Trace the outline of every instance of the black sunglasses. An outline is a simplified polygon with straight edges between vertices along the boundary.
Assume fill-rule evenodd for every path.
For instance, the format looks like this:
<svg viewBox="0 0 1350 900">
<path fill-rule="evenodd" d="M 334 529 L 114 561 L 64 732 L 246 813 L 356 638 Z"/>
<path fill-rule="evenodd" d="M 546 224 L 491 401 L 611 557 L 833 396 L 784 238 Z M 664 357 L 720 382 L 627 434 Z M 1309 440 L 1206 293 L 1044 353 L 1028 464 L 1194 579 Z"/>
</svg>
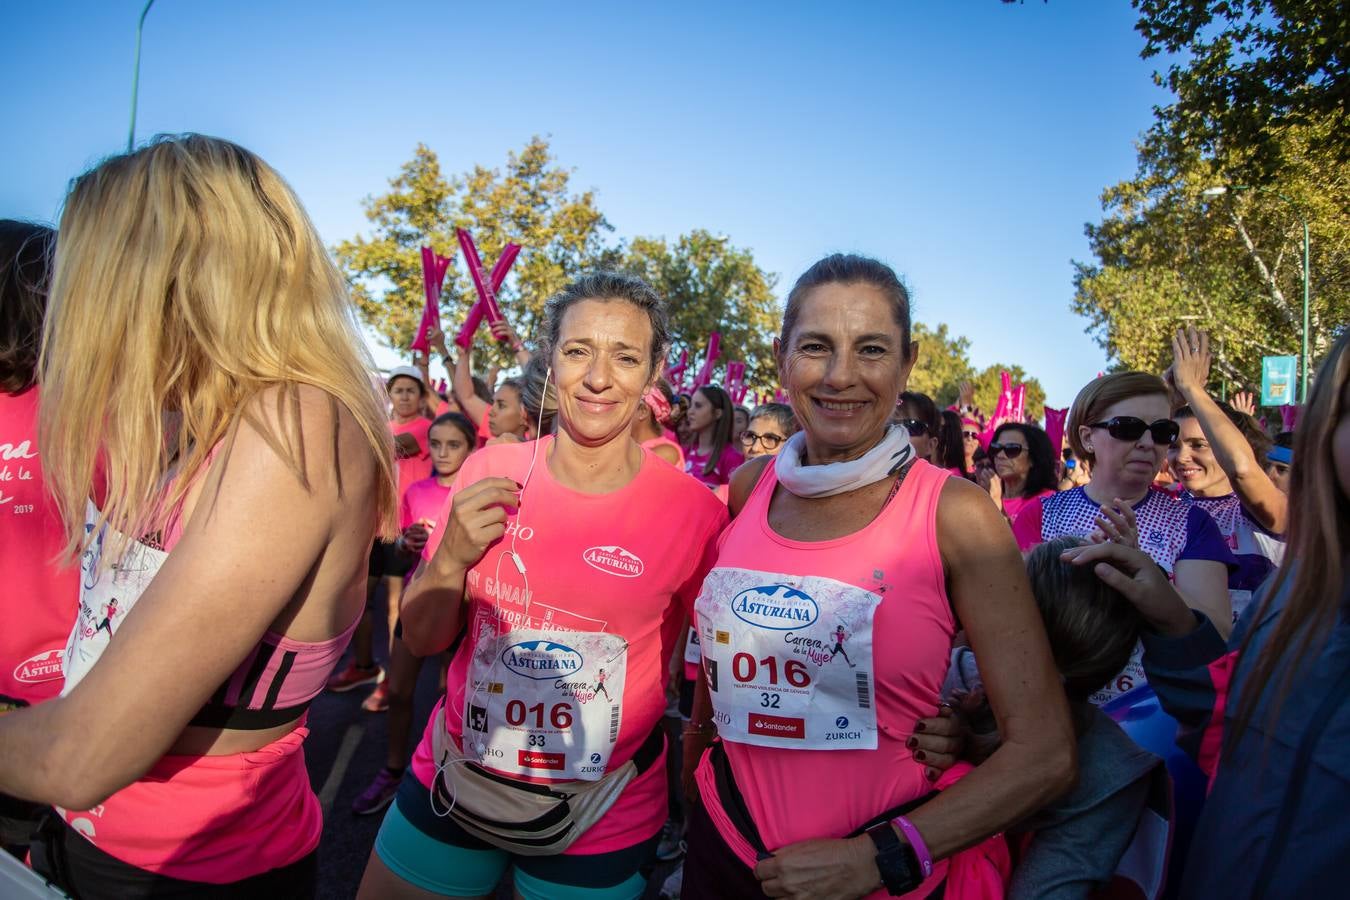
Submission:
<svg viewBox="0 0 1350 900">
<path fill-rule="evenodd" d="M 774 450 L 787 439 L 772 433 L 760 435 L 747 429 L 741 433 L 740 439 L 743 445 L 748 448 L 753 447 L 756 441 L 760 442 L 766 450 L 770 451 Z"/>
<path fill-rule="evenodd" d="M 928 424 L 922 420 L 914 419 L 900 419 L 897 423 L 906 429 L 910 436 L 917 437 L 922 437 L 928 434 L 929 428 Z"/>
<path fill-rule="evenodd" d="M 1021 444 L 1013 442 L 1007 443 L 1001 443 L 995 442 L 990 444 L 988 450 L 991 457 L 996 456 L 1001 452 L 1010 460 L 1019 457 L 1026 448 Z"/>
<path fill-rule="evenodd" d="M 1089 428 L 1105 428 L 1110 436 L 1118 440 L 1133 442 L 1138 441 L 1146 431 L 1151 434 L 1154 444 L 1169 446 L 1177 440 L 1180 428 L 1178 423 L 1170 419 L 1159 419 L 1149 424 L 1134 416 L 1115 416 L 1108 420 L 1091 424 Z"/>
</svg>

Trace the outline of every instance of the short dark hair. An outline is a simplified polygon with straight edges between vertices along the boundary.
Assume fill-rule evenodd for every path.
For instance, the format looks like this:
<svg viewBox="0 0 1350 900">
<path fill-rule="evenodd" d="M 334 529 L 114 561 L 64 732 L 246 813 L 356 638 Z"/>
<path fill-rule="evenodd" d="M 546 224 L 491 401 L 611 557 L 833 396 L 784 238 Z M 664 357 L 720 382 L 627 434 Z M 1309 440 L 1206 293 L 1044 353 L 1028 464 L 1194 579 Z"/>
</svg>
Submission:
<svg viewBox="0 0 1350 900">
<path fill-rule="evenodd" d="M 1023 496 L 1032 497 L 1046 490 L 1054 491 L 1058 483 L 1056 472 L 1056 465 L 1058 458 L 1045 431 L 1036 425 L 1012 422 L 1005 422 L 998 427 L 993 435 L 991 443 L 999 442 L 1001 433 L 1010 430 L 1018 430 L 1025 435 L 1027 444 L 1026 448 L 1031 462 L 1023 491 Z"/>
<path fill-rule="evenodd" d="M 1264 465 L 1268 454 L 1274 443 L 1254 418 L 1237 410 L 1224 401 L 1215 400 L 1221 411 L 1239 430 L 1248 443 L 1259 464 Z M 1194 410 L 1188 405 L 1183 405 L 1172 412 L 1172 419 L 1195 418 Z"/>
<path fill-rule="evenodd" d="M 0 392 L 14 394 L 27 390 L 35 381 L 52 267 L 52 255 L 56 234 L 53 228 L 35 223 L 5 219 L 0 222 Z"/>
<path fill-rule="evenodd" d="M 836 253 L 819 260 L 798 278 L 788 296 L 785 306 L 780 340 L 786 345 L 795 327 L 801 304 L 806 294 L 814 288 L 830 283 L 851 284 L 863 283 L 873 286 L 882 292 L 891 304 L 893 317 L 902 334 L 902 358 L 909 358 L 911 338 L 910 300 L 908 291 L 893 269 L 876 259 L 860 255 Z"/>
<path fill-rule="evenodd" d="M 906 391 L 899 394 L 899 403 L 908 407 L 915 413 L 914 417 L 926 423 L 929 429 L 929 435 L 933 438 L 938 438 L 942 425 L 942 418 L 936 403 L 928 396 L 920 392 Z"/>
<path fill-rule="evenodd" d="M 652 371 L 661 371 L 670 341 L 668 313 L 664 302 L 654 289 L 639 277 L 612 271 L 600 271 L 581 276 L 547 301 L 545 312 L 545 349 L 550 355 L 560 339 L 561 322 L 567 309 L 576 303 L 585 300 L 619 300 L 633 304 L 647 313 L 652 330 L 651 363 Z"/>
<path fill-rule="evenodd" d="M 1131 602 L 1096 576 L 1090 566 L 1075 566 L 1060 559 L 1066 550 L 1085 544 L 1081 538 L 1066 537 L 1048 541 L 1036 547 L 1027 557 L 1026 566 L 1033 595 L 1044 624 L 1056 667 L 1064 679 L 1066 694 L 1071 701 L 1084 701 L 1111 681 L 1128 663 L 1144 624 L 1140 614 Z"/>
<path fill-rule="evenodd" d="M 428 430 L 444 425 L 449 425 L 459 430 L 465 438 L 471 450 L 477 446 L 477 429 L 467 416 L 458 412 L 447 412 L 436 417 L 432 422 Z"/>
</svg>

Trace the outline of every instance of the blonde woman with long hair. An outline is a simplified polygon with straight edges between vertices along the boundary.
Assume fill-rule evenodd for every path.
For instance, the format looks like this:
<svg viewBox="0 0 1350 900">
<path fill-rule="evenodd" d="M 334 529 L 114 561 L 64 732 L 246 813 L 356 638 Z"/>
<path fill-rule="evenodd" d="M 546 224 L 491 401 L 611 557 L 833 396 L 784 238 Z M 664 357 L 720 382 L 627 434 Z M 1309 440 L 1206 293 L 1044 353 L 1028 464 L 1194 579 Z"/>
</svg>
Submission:
<svg viewBox="0 0 1350 900">
<path fill-rule="evenodd" d="M 55 806 L 34 845 L 34 866 L 79 897 L 180 896 L 304 896 L 312 893 L 321 817 L 301 753 L 306 710 L 340 656 L 363 609 L 368 548 L 376 533 L 393 535 L 395 483 L 389 433 L 368 373 L 343 283 L 297 198 L 276 172 L 251 153 L 224 140 L 188 135 L 162 138 L 131 154 L 113 158 L 75 180 L 64 207 L 39 373 L 44 399 L 40 432 L 50 486 L 65 520 L 68 556 L 82 563 L 80 611 L 64 655 L 65 685 L 61 698 L 0 718 L 0 791 Z"/>
<path fill-rule="evenodd" d="M 1151 626 L 1143 638 L 1145 668 L 1164 709 L 1182 725 L 1177 742 L 1194 757 L 1209 778 L 1209 789 L 1184 868 L 1181 898 L 1252 898 L 1340 896 L 1345 889 L 1344 856 L 1350 841 L 1350 779 L 1350 554 L 1350 333 L 1344 333 L 1323 362 L 1297 432 L 1289 498 L 1288 551 L 1281 566 L 1244 611 L 1227 641 L 1203 613 L 1187 608 L 1156 567 L 1135 549 L 1111 543 L 1069 552 L 1076 563 L 1095 566 L 1097 574 L 1132 600 Z"/>
</svg>

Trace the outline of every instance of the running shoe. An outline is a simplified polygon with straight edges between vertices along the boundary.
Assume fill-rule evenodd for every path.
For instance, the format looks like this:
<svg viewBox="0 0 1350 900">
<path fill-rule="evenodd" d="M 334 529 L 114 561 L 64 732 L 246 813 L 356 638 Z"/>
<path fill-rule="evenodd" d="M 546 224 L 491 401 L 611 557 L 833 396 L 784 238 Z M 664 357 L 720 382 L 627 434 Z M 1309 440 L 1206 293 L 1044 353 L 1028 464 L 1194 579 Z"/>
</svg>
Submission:
<svg viewBox="0 0 1350 900">
<path fill-rule="evenodd" d="M 662 830 L 656 852 L 657 860 L 662 861 L 670 861 L 678 858 L 683 854 L 682 825 L 672 820 L 667 820 Z"/>
<path fill-rule="evenodd" d="M 385 673 L 382 667 L 375 665 L 370 668 L 362 668 L 357 666 L 354 661 L 341 670 L 334 672 L 327 682 L 327 690 L 340 693 L 348 691 L 363 685 L 372 683 L 379 684 L 384 680 Z"/>
<path fill-rule="evenodd" d="M 389 707 L 389 702 L 387 688 L 387 684 L 381 681 L 367 698 L 362 703 L 361 707 L 363 711 L 375 713 L 387 711 Z"/>
<path fill-rule="evenodd" d="M 662 884 L 659 895 L 662 900 L 679 900 L 682 893 L 683 862 L 681 862 Z"/>
<path fill-rule="evenodd" d="M 402 773 L 395 774 L 386 767 L 381 769 L 375 778 L 363 793 L 356 798 L 352 805 L 352 812 L 357 815 L 371 815 L 384 809 L 395 799 L 402 777 Z"/>
</svg>

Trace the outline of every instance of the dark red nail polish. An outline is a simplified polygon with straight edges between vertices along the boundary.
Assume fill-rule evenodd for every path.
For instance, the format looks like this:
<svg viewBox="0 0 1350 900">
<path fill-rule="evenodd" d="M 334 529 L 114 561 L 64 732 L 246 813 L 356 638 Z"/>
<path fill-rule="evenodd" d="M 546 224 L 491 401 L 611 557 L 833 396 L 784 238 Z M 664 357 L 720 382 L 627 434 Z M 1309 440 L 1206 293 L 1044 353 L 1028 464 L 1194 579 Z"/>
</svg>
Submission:
<svg viewBox="0 0 1350 900">
<path fill-rule="evenodd" d="M 916 722 L 915 731 L 921 733 L 926 731 L 926 727 L 923 721 Z"/>
<path fill-rule="evenodd" d="M 917 739 L 911 736 L 906 743 L 906 747 L 910 749 L 915 749 L 917 746 Z"/>
<path fill-rule="evenodd" d="M 913 755 L 916 760 L 920 761 L 924 761 L 926 758 L 925 752 L 922 750 L 916 750 Z"/>
</svg>

